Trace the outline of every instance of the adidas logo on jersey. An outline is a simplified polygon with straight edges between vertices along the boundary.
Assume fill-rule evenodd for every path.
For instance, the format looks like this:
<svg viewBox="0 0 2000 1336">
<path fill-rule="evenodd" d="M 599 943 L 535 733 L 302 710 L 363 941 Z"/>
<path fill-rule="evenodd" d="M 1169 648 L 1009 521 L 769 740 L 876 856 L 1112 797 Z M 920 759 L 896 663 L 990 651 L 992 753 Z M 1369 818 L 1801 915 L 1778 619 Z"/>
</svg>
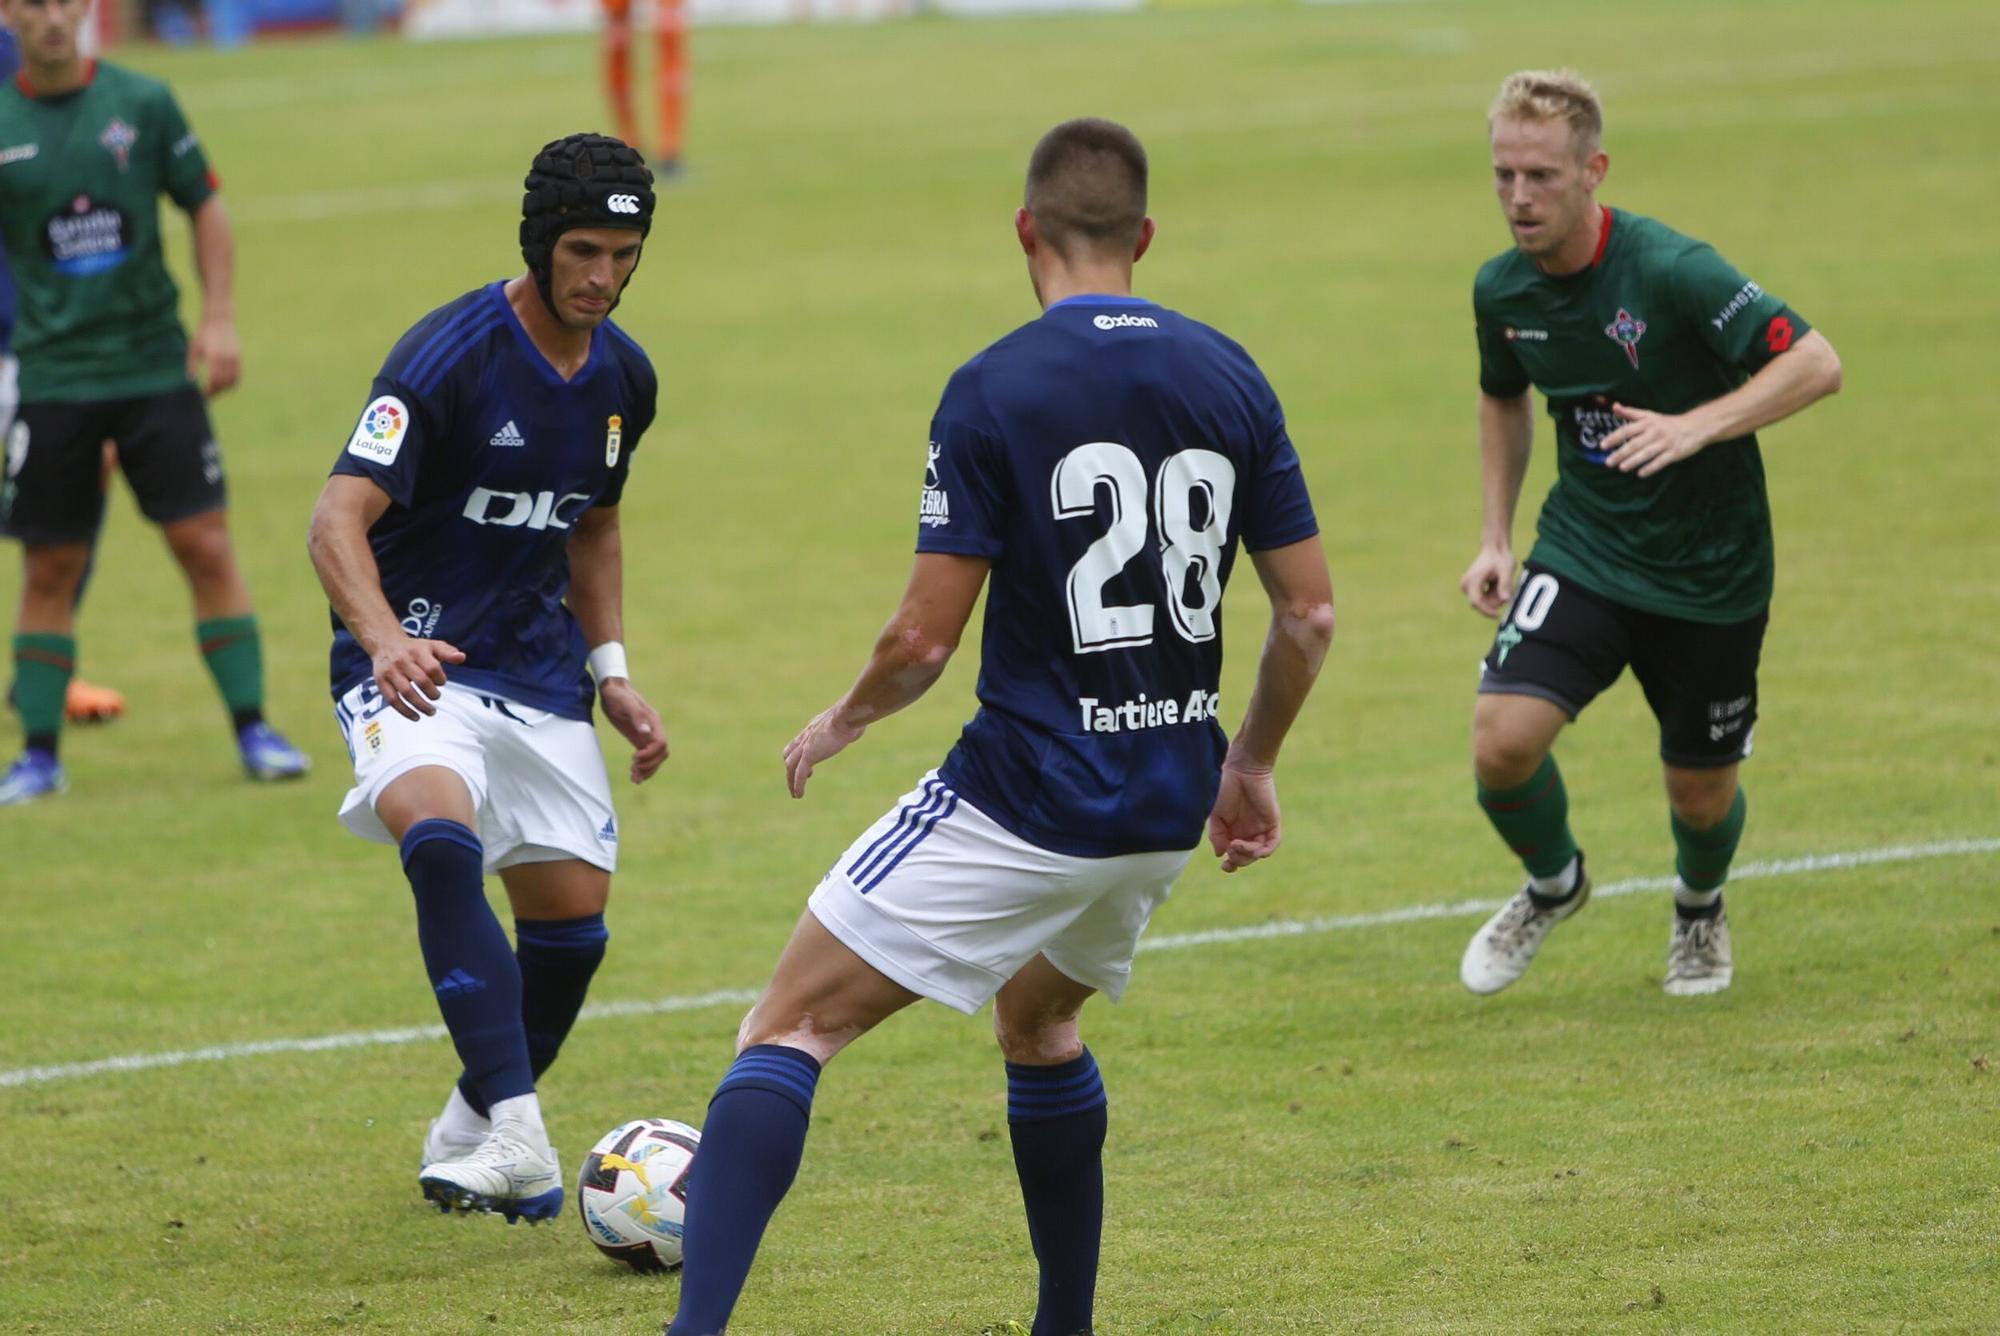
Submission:
<svg viewBox="0 0 2000 1336">
<path fill-rule="evenodd" d="M 1145 316 L 1119 315 L 1115 316 L 1100 314 L 1093 318 L 1093 324 L 1097 329 L 1107 331 L 1120 328 L 1159 328 L 1159 322 L 1153 318 Z"/>
<path fill-rule="evenodd" d="M 502 428 L 495 432 L 489 440 L 489 445 L 493 447 L 512 447 L 517 448 L 525 446 L 525 439 L 513 420 L 509 419 Z"/>
</svg>

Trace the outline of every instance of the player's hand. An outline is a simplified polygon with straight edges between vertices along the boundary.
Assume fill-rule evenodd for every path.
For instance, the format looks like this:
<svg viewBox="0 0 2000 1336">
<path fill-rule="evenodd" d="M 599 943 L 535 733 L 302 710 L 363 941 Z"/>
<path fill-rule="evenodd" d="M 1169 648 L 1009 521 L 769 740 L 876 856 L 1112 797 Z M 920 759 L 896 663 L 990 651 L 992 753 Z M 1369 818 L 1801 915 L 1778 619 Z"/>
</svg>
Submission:
<svg viewBox="0 0 2000 1336">
<path fill-rule="evenodd" d="M 635 747 L 629 776 L 634 784 L 643 783 L 657 772 L 669 754 L 669 746 L 660 715 L 624 678 L 612 677 L 598 684 L 599 698 L 607 719 Z"/>
<path fill-rule="evenodd" d="M 1227 874 L 1274 854 L 1282 840 L 1279 806 L 1272 772 L 1267 768 L 1255 768 L 1225 761 L 1216 800 L 1208 819 L 1208 835 L 1214 853 L 1221 859 L 1222 870 Z"/>
<path fill-rule="evenodd" d="M 373 657 L 374 681 L 383 699 L 405 717 L 414 721 L 436 712 L 434 705 L 446 680 L 445 665 L 463 663 L 466 655 L 446 641 L 408 638 L 399 633 L 395 641 Z"/>
<path fill-rule="evenodd" d="M 1607 451 L 1606 466 L 1627 473 L 1637 471 L 1640 477 L 1651 477 L 1669 465 L 1698 453 L 1708 442 L 1685 415 L 1669 415 L 1614 403 L 1611 410 L 1625 422 L 1604 438 L 1600 446 Z"/>
<path fill-rule="evenodd" d="M 1461 579 L 1460 586 L 1471 608 L 1490 618 L 1497 618 L 1514 593 L 1515 562 L 1511 549 L 1484 545 Z"/>
<path fill-rule="evenodd" d="M 836 703 L 810 721 L 784 748 L 784 757 L 789 791 L 794 798 L 801 798 L 817 765 L 837 754 L 861 736 L 865 728 L 844 722 L 841 703 Z"/>
<path fill-rule="evenodd" d="M 238 384 L 241 372 L 240 348 L 233 323 L 225 319 L 203 320 L 190 342 L 188 351 L 187 370 L 190 379 L 202 384 L 201 373 L 205 365 L 207 373 L 204 393 L 213 398 Z"/>
</svg>

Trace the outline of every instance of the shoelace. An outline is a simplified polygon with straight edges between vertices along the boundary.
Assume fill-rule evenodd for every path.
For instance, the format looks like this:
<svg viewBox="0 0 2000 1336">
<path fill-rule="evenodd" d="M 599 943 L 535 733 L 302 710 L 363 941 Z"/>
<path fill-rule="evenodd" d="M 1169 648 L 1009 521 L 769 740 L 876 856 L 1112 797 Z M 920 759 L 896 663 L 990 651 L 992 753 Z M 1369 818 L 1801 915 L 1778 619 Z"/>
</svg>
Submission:
<svg viewBox="0 0 2000 1336">
<path fill-rule="evenodd" d="M 1494 933 L 1496 943 L 1509 953 L 1525 946 L 1529 929 L 1540 916 L 1552 914 L 1553 910 L 1543 909 L 1523 893 L 1507 907 L 1506 915 L 1496 927 Z"/>
</svg>

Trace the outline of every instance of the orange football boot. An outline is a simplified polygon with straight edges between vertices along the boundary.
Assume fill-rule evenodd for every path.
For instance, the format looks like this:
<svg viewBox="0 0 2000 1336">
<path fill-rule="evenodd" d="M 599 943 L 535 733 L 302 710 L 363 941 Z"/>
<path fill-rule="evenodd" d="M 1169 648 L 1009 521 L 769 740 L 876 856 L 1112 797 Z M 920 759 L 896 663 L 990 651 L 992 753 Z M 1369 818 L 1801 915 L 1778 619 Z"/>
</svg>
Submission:
<svg viewBox="0 0 2000 1336">
<path fill-rule="evenodd" d="M 65 701 L 65 713 L 69 722 L 79 724 L 109 722 L 122 716 L 126 707 L 125 697 L 116 690 L 90 683 L 80 678 L 73 677 L 68 685 Z"/>
</svg>

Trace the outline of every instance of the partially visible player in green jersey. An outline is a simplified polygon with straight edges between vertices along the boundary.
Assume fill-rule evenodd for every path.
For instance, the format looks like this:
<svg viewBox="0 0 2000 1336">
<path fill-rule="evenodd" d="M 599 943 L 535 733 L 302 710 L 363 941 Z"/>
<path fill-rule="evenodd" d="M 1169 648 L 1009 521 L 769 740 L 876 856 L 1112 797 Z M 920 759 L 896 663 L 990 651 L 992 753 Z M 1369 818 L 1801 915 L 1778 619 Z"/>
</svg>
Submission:
<svg viewBox="0 0 2000 1336">
<path fill-rule="evenodd" d="M 1734 963 L 1721 889 L 1744 827 L 1745 801 L 1737 779 L 1757 715 L 1756 673 L 1773 585 L 1772 532 L 1756 432 L 1838 389 L 1841 364 L 1827 339 L 1705 244 L 1594 199 L 1608 168 L 1596 93 L 1573 73 L 1528 71 L 1505 80 L 1488 117 L 1496 191 L 1515 246 L 1480 269 L 1474 288 L 1484 512 L 1480 550 L 1460 584 L 1472 607 L 1491 618 L 1508 609 L 1485 661 L 1473 726 L 1478 802 L 1528 872 L 1528 883 L 1479 930 L 1462 956 L 1461 979 L 1474 993 L 1494 993 L 1521 977 L 1553 927 L 1587 903 L 1590 884 L 1568 823 L 1567 795 L 1551 749 L 1560 729 L 1630 666 L 1658 720 L 1678 878 L 1664 989 L 1674 995 L 1714 993 L 1731 983 Z M 1558 479 L 1546 500 L 1518 588 L 1511 530 L 1534 435 L 1530 386 L 1542 391 L 1555 426 Z"/>
<path fill-rule="evenodd" d="M 263 720 L 262 642 L 229 537 L 222 467 L 196 374 L 205 368 L 209 395 L 234 385 L 241 366 L 232 309 L 233 238 L 216 179 L 169 90 L 160 82 L 83 58 L 78 43 L 89 0 L 0 0 L 0 15 L 21 41 L 19 78 L 0 89 L 0 223 L 19 295 L 20 409 L 6 442 L 4 482 L 0 482 L 0 531 L 23 542 L 25 574 L 14 642 L 14 698 L 25 732 L 25 750 L 0 779 L 0 807 L 56 793 L 66 785 L 57 754 L 66 688 L 75 666 L 74 603 L 102 514 L 101 444 L 109 439 L 142 512 L 160 526 L 192 589 L 200 648 L 229 712 L 242 763 L 252 778 L 275 779 L 303 774 L 309 762 Z M 204 318 L 191 342 L 179 324 L 178 293 L 161 255 L 157 199 L 163 192 L 190 215 L 204 298 Z"/>
</svg>

